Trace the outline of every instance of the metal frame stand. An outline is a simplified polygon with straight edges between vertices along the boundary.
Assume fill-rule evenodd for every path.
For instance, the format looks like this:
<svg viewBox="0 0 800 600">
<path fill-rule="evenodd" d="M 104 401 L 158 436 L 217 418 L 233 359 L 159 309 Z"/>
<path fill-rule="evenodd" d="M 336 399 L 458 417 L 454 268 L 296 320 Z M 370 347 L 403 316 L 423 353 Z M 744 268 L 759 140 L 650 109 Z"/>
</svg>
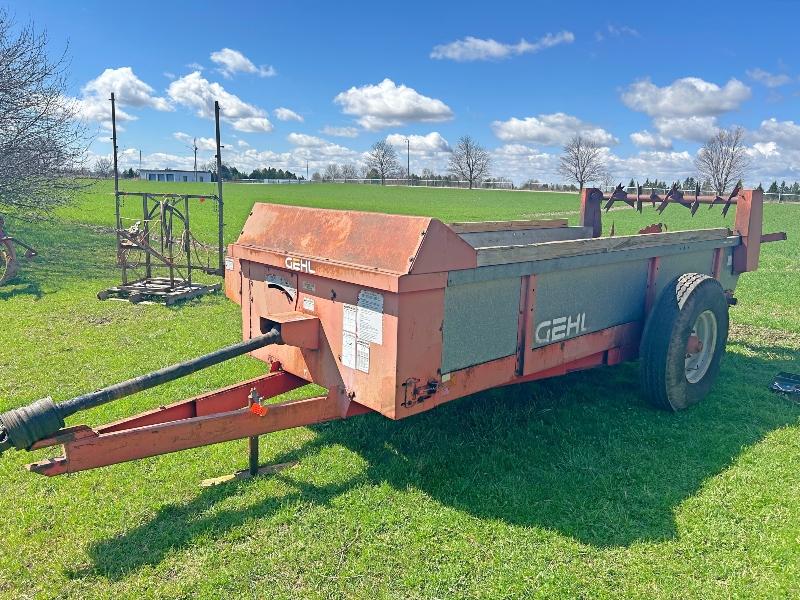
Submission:
<svg viewBox="0 0 800 600">
<path fill-rule="evenodd" d="M 193 280 L 193 273 L 197 270 L 209 275 L 224 277 L 224 207 L 221 178 L 220 107 L 215 101 L 215 111 L 217 179 L 217 194 L 202 195 L 141 192 L 120 192 L 119 187 L 115 95 L 111 93 L 115 210 L 115 228 L 117 247 L 117 260 L 121 270 L 121 284 L 101 291 L 97 294 L 98 299 L 120 298 L 136 303 L 146 300 L 157 300 L 169 305 L 221 290 L 222 283 L 199 283 Z M 218 213 L 218 233 L 214 252 L 216 265 L 209 258 L 204 265 L 197 256 L 193 259 L 192 253 L 198 254 L 198 246 L 210 247 L 195 240 L 190 228 L 190 205 L 193 200 L 213 202 Z M 141 220 L 128 227 L 123 226 L 122 207 L 126 196 L 140 197 L 142 205 Z M 134 253 L 143 256 L 143 264 L 131 263 L 130 256 Z M 143 267 L 143 276 L 131 279 L 128 273 Z M 162 276 L 153 275 L 156 268 L 162 271 Z M 157 231 L 151 224 L 158 221 Z"/>
</svg>

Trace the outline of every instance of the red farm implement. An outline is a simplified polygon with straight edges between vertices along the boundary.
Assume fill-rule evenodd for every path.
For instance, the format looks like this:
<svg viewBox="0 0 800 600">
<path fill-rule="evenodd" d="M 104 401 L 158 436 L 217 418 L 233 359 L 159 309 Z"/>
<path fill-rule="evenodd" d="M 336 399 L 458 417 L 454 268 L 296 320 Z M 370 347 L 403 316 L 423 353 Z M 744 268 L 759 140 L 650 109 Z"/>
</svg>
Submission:
<svg viewBox="0 0 800 600">
<path fill-rule="evenodd" d="M 739 189 L 729 196 L 631 196 L 619 188 L 608 196 L 593 188 L 582 192 L 580 225 L 569 227 L 564 219 L 446 224 L 431 218 L 256 204 L 237 242 L 229 247 L 225 268 L 226 295 L 241 306 L 243 342 L 214 353 L 60 403 L 47 398 L 0 415 L 0 448 L 35 449 L 62 444 L 64 455 L 30 464 L 31 471 L 53 476 L 240 438 L 251 438 L 274 431 L 373 412 L 399 420 L 481 390 L 540 379 L 640 358 L 643 394 L 654 406 L 678 411 L 705 397 L 717 374 L 728 334 L 728 314 L 738 277 L 757 268 L 761 243 L 785 238 L 785 233 L 762 234 L 762 192 Z M 269 374 L 97 428 L 80 425 L 65 428 L 64 420 L 75 413 L 154 386 L 245 353 L 270 365 Z M 654 226 L 637 235 L 601 237 L 601 209 L 620 201 L 639 209 L 643 200 L 663 208 L 674 202 L 693 212 L 702 204 L 736 208 L 735 228 L 663 232 Z M 326 395 L 271 404 L 270 398 L 312 382 L 325 387 Z M 257 471 L 257 444 L 251 443 L 251 472 Z"/>
<path fill-rule="evenodd" d="M 0 215 L 0 285 L 7 283 L 15 277 L 18 272 L 19 266 L 19 258 L 15 246 L 21 246 L 25 251 L 24 258 L 29 259 L 34 257 L 38 254 L 33 248 L 17 238 L 11 236 L 6 232 L 4 218 Z"/>
</svg>

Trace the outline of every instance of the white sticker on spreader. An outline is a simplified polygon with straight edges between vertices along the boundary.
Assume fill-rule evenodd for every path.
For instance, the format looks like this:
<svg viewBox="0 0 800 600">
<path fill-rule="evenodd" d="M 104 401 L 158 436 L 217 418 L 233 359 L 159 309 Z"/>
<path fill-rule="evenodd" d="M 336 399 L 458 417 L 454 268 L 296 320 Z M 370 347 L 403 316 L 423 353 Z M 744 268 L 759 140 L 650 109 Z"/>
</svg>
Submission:
<svg viewBox="0 0 800 600">
<path fill-rule="evenodd" d="M 234 259 L 230 257 L 226 257 L 225 260 L 225 269 L 230 271 L 234 270 Z"/>
<path fill-rule="evenodd" d="M 369 373 L 369 353 L 370 355 L 369 343 L 361 340 L 358 340 L 356 344 L 356 369 L 365 373 Z"/>
<path fill-rule="evenodd" d="M 344 332 L 348 332 L 354 335 L 356 334 L 356 320 L 357 310 L 356 306 L 348 304 L 343 304 L 343 323 L 342 327 Z"/>
<path fill-rule="evenodd" d="M 315 302 L 313 298 L 308 297 L 304 297 L 303 302 L 303 309 L 312 312 L 315 310 Z"/>
<path fill-rule="evenodd" d="M 354 334 L 344 331 L 342 341 L 342 352 L 341 359 L 342 365 L 351 368 L 356 368 L 356 338 Z"/>
<path fill-rule="evenodd" d="M 383 295 L 362 289 L 358 296 L 357 319 L 357 333 L 359 341 L 371 342 L 378 344 L 382 344 L 382 328 L 383 306 L 384 302 Z"/>
</svg>

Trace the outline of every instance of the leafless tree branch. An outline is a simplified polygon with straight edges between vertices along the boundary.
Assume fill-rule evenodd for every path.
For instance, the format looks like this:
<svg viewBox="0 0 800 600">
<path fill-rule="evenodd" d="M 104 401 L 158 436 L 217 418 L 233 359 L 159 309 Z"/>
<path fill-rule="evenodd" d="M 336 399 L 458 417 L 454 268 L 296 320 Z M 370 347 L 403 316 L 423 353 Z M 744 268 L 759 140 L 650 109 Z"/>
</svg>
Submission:
<svg viewBox="0 0 800 600">
<path fill-rule="evenodd" d="M 485 177 L 489 175 L 489 171 L 491 166 L 491 158 L 488 152 L 473 139 L 469 136 L 462 136 L 459 140 L 449 159 L 448 171 L 460 179 L 469 182 L 469 188 L 471 189 Z"/>
<path fill-rule="evenodd" d="M 731 130 L 721 130 L 712 138 L 705 143 L 698 153 L 695 159 L 695 165 L 699 173 L 710 180 L 716 192 L 721 195 L 743 178 L 750 164 L 744 143 L 744 130 L 739 127 Z"/>
<path fill-rule="evenodd" d="M 7 11 L 0 8 L 0 205 L 5 211 L 27 217 L 43 216 L 72 199 L 76 191 L 85 186 L 74 177 L 84 166 L 89 138 L 84 127 L 78 122 L 75 104 L 66 97 L 66 53 L 56 60 L 50 60 L 47 51 L 48 40 L 45 32 L 37 32 L 32 24 L 17 26 Z"/>
<path fill-rule="evenodd" d="M 366 165 L 371 169 L 375 169 L 380 176 L 382 185 L 385 183 L 385 179 L 389 177 L 399 169 L 399 164 L 396 151 L 393 145 L 384 140 L 380 140 L 371 147 L 366 159 Z"/>
<path fill-rule="evenodd" d="M 558 172 L 570 182 L 576 183 L 582 190 L 587 182 L 603 179 L 606 172 L 602 154 L 602 148 L 593 141 L 585 139 L 579 135 L 574 135 L 564 147 L 559 162 Z"/>
</svg>

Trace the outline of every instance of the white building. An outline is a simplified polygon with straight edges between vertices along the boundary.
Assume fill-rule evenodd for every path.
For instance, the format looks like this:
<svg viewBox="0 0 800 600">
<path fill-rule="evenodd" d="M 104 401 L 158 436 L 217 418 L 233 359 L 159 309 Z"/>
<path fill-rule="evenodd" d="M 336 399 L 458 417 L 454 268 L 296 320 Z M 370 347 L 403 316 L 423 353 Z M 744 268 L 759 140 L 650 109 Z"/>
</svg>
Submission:
<svg viewBox="0 0 800 600">
<path fill-rule="evenodd" d="M 196 172 L 197 179 L 195 181 L 195 171 L 191 170 L 159 169 L 140 169 L 139 176 L 141 180 L 168 182 L 212 182 L 212 172 L 205 170 Z"/>
</svg>

